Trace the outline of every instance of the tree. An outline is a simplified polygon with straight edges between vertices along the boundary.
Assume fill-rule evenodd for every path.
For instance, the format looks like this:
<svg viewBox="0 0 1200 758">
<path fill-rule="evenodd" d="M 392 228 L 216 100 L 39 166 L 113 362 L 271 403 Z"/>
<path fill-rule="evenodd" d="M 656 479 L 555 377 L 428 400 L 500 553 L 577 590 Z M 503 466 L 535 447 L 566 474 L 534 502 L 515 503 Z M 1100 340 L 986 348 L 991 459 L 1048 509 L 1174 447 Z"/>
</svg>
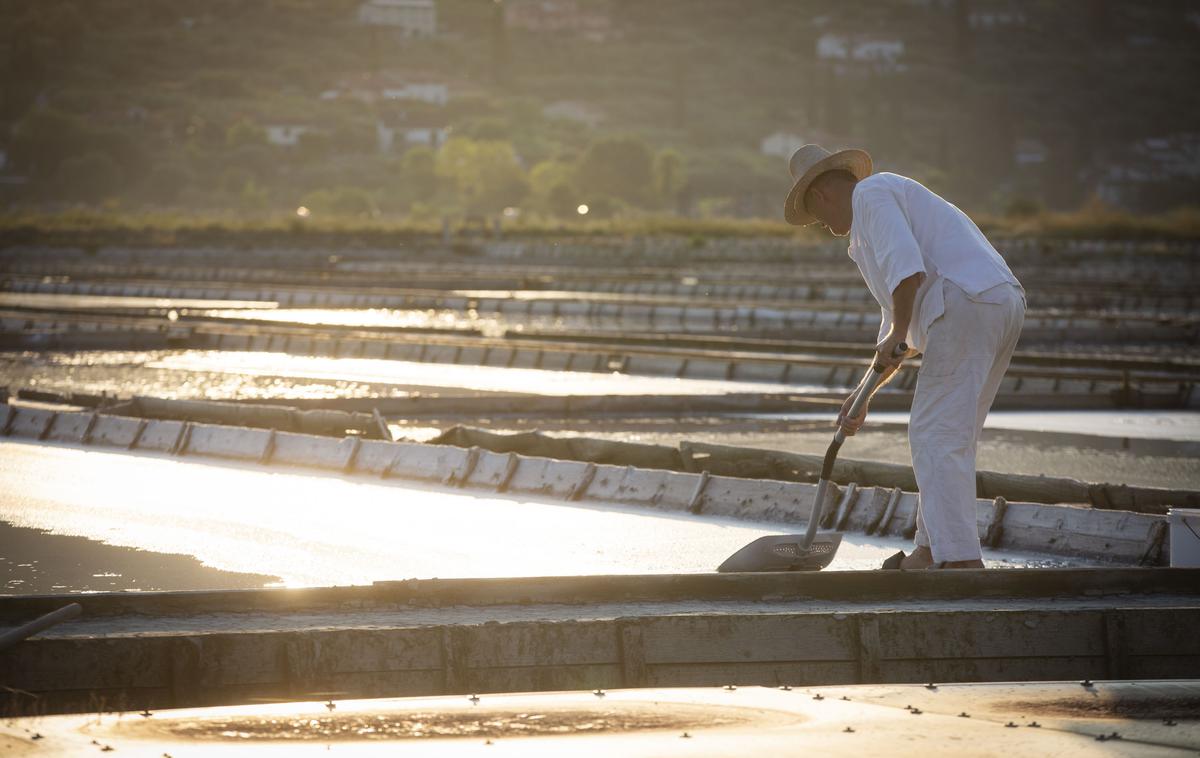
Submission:
<svg viewBox="0 0 1200 758">
<path fill-rule="evenodd" d="M 437 177 L 435 171 L 436 155 L 430 148 L 423 146 L 416 146 L 408 150 L 403 157 L 401 167 L 402 183 L 406 196 L 413 200 L 427 202 L 431 199 L 437 188 Z"/>
<path fill-rule="evenodd" d="M 79 150 L 87 135 L 83 124 L 78 118 L 58 111 L 48 109 L 33 112 L 16 125 L 11 151 L 13 162 L 26 170 L 45 177 L 53 175 L 64 158 Z"/>
<path fill-rule="evenodd" d="M 536 206 L 555 215 L 564 215 L 558 211 L 567 207 L 570 200 L 570 213 L 574 214 L 577 203 L 572 202 L 576 196 L 572 183 L 575 174 L 573 165 L 562 161 L 548 160 L 536 164 L 530 172 L 530 182 L 533 199 Z"/>
<path fill-rule="evenodd" d="M 679 152 L 670 148 L 659 151 L 654 160 L 654 177 L 655 191 L 659 198 L 670 209 L 675 209 L 678 203 L 679 194 L 686 182 L 686 178 L 683 157 Z"/>
<path fill-rule="evenodd" d="M 231 125 L 226 132 L 226 144 L 230 147 L 237 147 L 260 144 L 265 141 L 265 131 L 253 122 L 248 119 L 243 118 Z"/>
<path fill-rule="evenodd" d="M 269 201 L 269 196 L 267 190 L 256 183 L 253 179 L 248 179 L 242 188 L 240 194 L 240 210 L 248 212 L 259 212 L 264 210 L 268 207 Z"/>
<path fill-rule="evenodd" d="M 118 164 L 108 154 L 92 152 L 80 157 L 69 158 L 61 162 L 56 175 L 55 191 L 59 196 L 90 202 L 97 202 L 107 199 L 117 192 L 121 183 L 122 173 Z"/>
<path fill-rule="evenodd" d="M 587 195 L 609 196 L 621 199 L 633 204 L 644 204 L 652 192 L 653 176 L 651 151 L 643 141 L 635 137 L 606 137 L 592 143 L 582 155 L 576 168 L 575 185 Z"/>
<path fill-rule="evenodd" d="M 576 200 L 575 190 L 568 184 L 555 184 L 549 191 L 543 204 L 550 215 L 560 218 L 572 218 L 576 215 L 579 204 Z"/>
<path fill-rule="evenodd" d="M 360 187 L 340 186 L 330 190 L 318 190 L 305 194 L 301 199 L 300 204 L 318 213 L 327 213 L 345 216 L 373 216 L 378 214 L 378 208 L 370 193 Z"/>
<path fill-rule="evenodd" d="M 146 180 L 144 187 L 145 196 L 155 203 L 169 203 L 175 200 L 185 188 L 193 183 L 194 178 L 190 170 L 183 166 L 177 164 L 167 163 L 155 167 Z"/>
<path fill-rule="evenodd" d="M 529 193 L 529 184 L 510 143 L 499 141 L 479 141 L 457 137 L 449 140 L 437 153 L 435 168 L 438 177 L 446 180 L 447 186 L 452 189 L 469 212 L 476 213 L 496 212 L 508 206 L 518 205 Z"/>
</svg>

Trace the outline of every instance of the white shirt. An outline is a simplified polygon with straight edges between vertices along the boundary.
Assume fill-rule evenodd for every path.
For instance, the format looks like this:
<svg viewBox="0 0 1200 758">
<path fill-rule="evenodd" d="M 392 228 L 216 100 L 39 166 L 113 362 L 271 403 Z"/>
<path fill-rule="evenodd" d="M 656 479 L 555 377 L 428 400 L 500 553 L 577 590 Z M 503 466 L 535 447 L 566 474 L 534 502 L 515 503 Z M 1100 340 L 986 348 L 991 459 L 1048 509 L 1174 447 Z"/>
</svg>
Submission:
<svg viewBox="0 0 1200 758">
<path fill-rule="evenodd" d="M 942 284 L 948 280 L 963 289 L 971 298 L 988 302 L 991 296 L 982 294 L 1003 283 L 1022 287 L 1003 259 L 971 219 L 959 209 L 914 180 L 884 171 L 868 177 L 857 184 L 852 195 L 853 216 L 848 251 L 882 310 L 882 321 L 879 334 L 880 341 L 892 327 L 892 294 L 901 281 L 918 272 L 927 275 L 916 296 L 907 341 L 911 348 L 924 352 L 929 325 L 944 312 Z"/>
</svg>

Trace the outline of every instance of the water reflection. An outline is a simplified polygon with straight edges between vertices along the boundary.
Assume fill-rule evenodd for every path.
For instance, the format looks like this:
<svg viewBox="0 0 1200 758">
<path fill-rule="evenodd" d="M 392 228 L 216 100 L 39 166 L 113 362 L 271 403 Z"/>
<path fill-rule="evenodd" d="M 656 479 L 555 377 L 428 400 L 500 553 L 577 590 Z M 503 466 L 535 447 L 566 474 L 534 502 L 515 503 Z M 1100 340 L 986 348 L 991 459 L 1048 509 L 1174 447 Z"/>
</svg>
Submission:
<svg viewBox="0 0 1200 758">
<path fill-rule="evenodd" d="M 377 580 L 412 578 L 706 572 L 753 538 L 782 531 L 781 526 L 665 513 L 642 509 L 512 499 L 337 476 L 7 441 L 0 444 L 0 519 L 16 526 L 97 539 L 109 544 L 162 553 L 192 555 L 206 566 L 224 571 L 278 576 L 286 586 L 361 584 Z M 836 569 L 869 569 L 903 545 L 903 541 L 850 534 L 832 566 Z M 109 565 L 86 566 L 90 574 L 113 570 Z"/>
<path fill-rule="evenodd" d="M 325 358 L 264 352 L 185 351 L 169 354 L 147 364 L 151 368 L 324 380 L 340 380 L 364 383 L 435 387 L 448 387 L 497 392 L 529 393 L 555 396 L 604 394 L 633 395 L 650 394 L 705 395 L 745 392 L 750 393 L 824 391 L 824 386 L 809 384 L 780 384 L 630 375 L 617 373 L 608 374 L 371 359 Z"/>
</svg>

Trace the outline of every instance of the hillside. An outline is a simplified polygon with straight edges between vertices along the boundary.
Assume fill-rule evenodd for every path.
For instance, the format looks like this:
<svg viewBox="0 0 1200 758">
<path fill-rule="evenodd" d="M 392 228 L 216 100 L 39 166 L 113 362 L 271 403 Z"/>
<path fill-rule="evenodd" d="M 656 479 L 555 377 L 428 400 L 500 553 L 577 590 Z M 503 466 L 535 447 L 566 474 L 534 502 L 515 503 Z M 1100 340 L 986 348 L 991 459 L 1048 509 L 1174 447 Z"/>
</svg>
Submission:
<svg viewBox="0 0 1200 758">
<path fill-rule="evenodd" d="M 788 185 L 785 157 L 762 155 L 762 139 L 775 132 L 833 145 L 860 144 L 876 155 L 878 167 L 912 174 L 971 208 L 995 211 L 1077 206 L 1095 194 L 1125 207 L 1163 209 L 1194 199 L 1200 179 L 1200 102 L 1188 95 L 1200 71 L 1200 3 L 1178 1 L 988 2 L 981 0 L 800 0 L 582 0 L 571 4 L 578 26 L 552 32 L 515 24 L 504 4 L 481 0 L 436 0 L 437 34 L 428 38 L 408 38 L 392 28 L 359 23 L 357 0 L 154 0 L 22 0 L 0 4 L 0 150 L 6 152 L 1 196 L 9 207 L 76 203 L 268 212 L 304 205 L 334 212 L 434 217 L 443 213 L 490 214 L 509 206 L 566 217 L 582 202 L 601 215 L 632 207 L 706 215 L 774 216 Z M 444 86 L 445 103 L 378 95 L 414 84 Z M 410 147 L 424 133 L 432 145 Z"/>
</svg>

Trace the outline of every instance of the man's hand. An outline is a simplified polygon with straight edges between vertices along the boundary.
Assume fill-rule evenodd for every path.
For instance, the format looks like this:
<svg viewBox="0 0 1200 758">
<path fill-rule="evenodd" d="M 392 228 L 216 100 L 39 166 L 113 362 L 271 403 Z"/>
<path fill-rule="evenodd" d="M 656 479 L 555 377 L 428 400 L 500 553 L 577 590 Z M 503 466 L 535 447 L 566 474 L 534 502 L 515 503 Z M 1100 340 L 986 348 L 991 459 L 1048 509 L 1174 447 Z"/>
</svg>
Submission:
<svg viewBox="0 0 1200 758">
<path fill-rule="evenodd" d="M 911 350 L 900 351 L 898 355 L 897 347 L 904 341 L 905 334 L 896 332 L 893 328 L 882 341 L 877 344 L 875 362 L 893 370 L 899 367 L 904 358 L 909 357 Z"/>
<path fill-rule="evenodd" d="M 841 427 L 847 436 L 853 436 L 862 426 L 866 418 L 869 402 L 864 404 L 858 416 L 852 419 L 845 417 L 850 410 L 855 398 L 855 394 L 851 394 L 844 403 L 839 413 L 836 425 Z"/>
</svg>

